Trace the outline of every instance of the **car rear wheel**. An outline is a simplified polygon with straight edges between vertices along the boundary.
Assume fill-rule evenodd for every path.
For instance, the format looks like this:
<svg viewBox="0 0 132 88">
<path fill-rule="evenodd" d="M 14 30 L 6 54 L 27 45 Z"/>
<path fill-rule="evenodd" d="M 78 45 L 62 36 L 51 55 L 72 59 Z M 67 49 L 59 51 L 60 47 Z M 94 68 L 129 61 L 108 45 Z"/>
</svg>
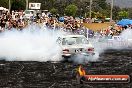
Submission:
<svg viewBox="0 0 132 88">
<path fill-rule="evenodd" d="M 62 62 L 69 62 L 69 59 L 72 57 L 70 56 L 62 56 Z"/>
</svg>

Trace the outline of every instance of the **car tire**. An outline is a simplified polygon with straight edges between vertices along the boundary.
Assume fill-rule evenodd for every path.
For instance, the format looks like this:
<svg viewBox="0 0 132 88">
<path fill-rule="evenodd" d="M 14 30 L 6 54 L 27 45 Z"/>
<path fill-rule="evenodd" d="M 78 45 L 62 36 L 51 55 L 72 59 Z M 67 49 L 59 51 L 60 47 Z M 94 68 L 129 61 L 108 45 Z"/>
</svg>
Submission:
<svg viewBox="0 0 132 88">
<path fill-rule="evenodd" d="M 69 60 L 70 56 L 62 56 L 62 62 L 69 62 Z"/>
</svg>

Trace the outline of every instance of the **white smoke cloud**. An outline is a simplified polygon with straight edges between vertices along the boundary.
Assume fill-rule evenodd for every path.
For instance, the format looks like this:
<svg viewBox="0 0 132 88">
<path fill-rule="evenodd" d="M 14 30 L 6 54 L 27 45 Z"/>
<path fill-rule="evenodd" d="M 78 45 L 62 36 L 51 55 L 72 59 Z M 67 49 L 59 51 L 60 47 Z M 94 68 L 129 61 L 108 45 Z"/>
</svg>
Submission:
<svg viewBox="0 0 132 88">
<path fill-rule="evenodd" d="M 118 40 L 110 40 L 110 41 L 107 39 L 105 39 L 99 42 L 99 38 L 95 38 L 88 40 L 93 44 L 95 51 L 95 55 L 93 56 L 86 56 L 82 54 L 79 54 L 71 58 L 75 63 L 79 63 L 79 64 L 91 62 L 91 61 L 93 62 L 100 61 L 99 58 L 102 53 L 106 51 L 104 50 L 113 49 L 119 50 L 122 49 L 130 49 L 130 46 L 132 49 L 132 29 L 126 29 L 128 30 L 124 30 L 119 36 L 120 37 L 123 39 L 116 41 Z"/>
<path fill-rule="evenodd" d="M 71 57 L 71 60 L 75 63 L 82 64 L 86 64 L 90 62 L 94 62 L 99 61 L 98 57 L 99 59 L 99 53 L 97 52 L 95 52 L 95 55 L 91 56 L 93 55 L 88 56 L 82 55 L 84 54 L 79 54 L 73 57 Z"/>
<path fill-rule="evenodd" d="M 58 36 L 62 36 L 65 32 L 59 31 L 54 31 L 43 26 L 40 27 L 36 25 L 30 25 L 22 31 L 18 31 L 15 29 L 11 31 L 7 31 L 0 34 L 0 58 L 4 58 L 9 61 L 60 61 L 62 60 L 61 55 L 61 51 L 62 51 L 58 44 L 56 42 L 56 38 L 57 40 Z M 99 55 L 100 54 L 106 50 L 109 49 L 122 49 L 127 47 L 125 46 L 132 44 L 131 41 L 127 41 L 122 45 L 116 43 L 118 42 L 115 41 L 111 43 L 109 42 L 98 42 L 98 39 L 92 39 L 91 42 L 94 45 L 95 49 L 95 56 L 91 57 L 89 57 L 82 55 L 81 54 L 71 58 L 75 63 L 86 63 L 90 61 L 98 61 Z M 120 36 L 127 40 L 130 39 L 132 39 L 132 30 L 130 29 L 126 29 L 128 30 L 123 31 L 121 35 Z"/>
<path fill-rule="evenodd" d="M 132 39 L 132 29 L 127 29 L 123 31 L 120 36 L 124 38 L 125 39 Z"/>
<path fill-rule="evenodd" d="M 16 61 L 16 60 L 19 61 L 59 61 L 61 60 L 60 55 L 61 55 L 61 51 L 60 47 L 56 44 L 56 39 L 59 32 L 54 32 L 50 30 L 44 28 L 46 27 L 39 28 L 41 27 L 34 26 L 32 25 L 26 28 L 22 31 L 18 31 L 15 29 L 11 31 L 7 31 L 3 33 L 0 34 L 0 58 L 5 58 L 6 60 L 13 61 L 11 60 Z"/>
<path fill-rule="evenodd" d="M 93 62 L 100 61 L 99 58 L 101 54 L 105 52 L 105 50 L 112 49 L 120 50 L 121 49 L 127 49 L 131 47 L 132 47 L 132 29 L 126 29 L 128 30 L 124 30 L 119 36 L 123 39 L 118 41 L 114 40 L 108 41 L 109 40 L 104 38 L 102 41 L 99 42 L 99 38 L 95 38 L 88 40 L 93 44 L 95 51 L 95 55 L 93 56 L 88 56 L 82 55 L 80 54 L 74 57 L 72 57 L 72 60 L 76 63 L 80 63 L 78 64 L 83 63 L 87 63 L 92 61 Z"/>
<path fill-rule="evenodd" d="M 91 40 L 92 43 L 95 47 L 96 52 L 98 52 L 100 54 L 104 52 L 105 50 L 112 49 L 117 49 L 115 50 L 124 49 L 128 49 L 132 48 L 132 29 L 127 29 L 125 30 L 118 36 L 122 39 L 120 40 L 114 40 L 108 41 L 108 39 L 105 39 L 101 42 L 98 41 L 98 38 L 94 39 Z"/>
</svg>

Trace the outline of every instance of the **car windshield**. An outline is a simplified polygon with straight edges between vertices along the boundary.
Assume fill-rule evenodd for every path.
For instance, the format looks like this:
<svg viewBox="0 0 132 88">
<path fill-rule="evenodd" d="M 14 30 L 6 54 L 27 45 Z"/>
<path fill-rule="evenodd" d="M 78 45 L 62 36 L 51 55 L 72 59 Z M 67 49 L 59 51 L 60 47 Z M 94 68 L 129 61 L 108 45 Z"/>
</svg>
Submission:
<svg viewBox="0 0 132 88">
<path fill-rule="evenodd" d="M 87 39 L 84 37 L 69 37 L 67 38 L 63 38 L 62 45 L 68 45 L 81 44 L 88 44 L 89 43 Z"/>
</svg>

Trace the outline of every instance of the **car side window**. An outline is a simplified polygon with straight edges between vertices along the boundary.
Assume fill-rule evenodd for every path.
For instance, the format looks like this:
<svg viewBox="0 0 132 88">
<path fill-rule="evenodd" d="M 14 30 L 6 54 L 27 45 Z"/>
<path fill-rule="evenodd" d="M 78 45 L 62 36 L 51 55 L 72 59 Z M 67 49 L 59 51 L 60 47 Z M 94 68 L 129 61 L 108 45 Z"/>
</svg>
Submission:
<svg viewBox="0 0 132 88">
<path fill-rule="evenodd" d="M 57 40 L 57 43 L 60 44 L 61 44 L 61 40 L 60 36 Z"/>
</svg>

